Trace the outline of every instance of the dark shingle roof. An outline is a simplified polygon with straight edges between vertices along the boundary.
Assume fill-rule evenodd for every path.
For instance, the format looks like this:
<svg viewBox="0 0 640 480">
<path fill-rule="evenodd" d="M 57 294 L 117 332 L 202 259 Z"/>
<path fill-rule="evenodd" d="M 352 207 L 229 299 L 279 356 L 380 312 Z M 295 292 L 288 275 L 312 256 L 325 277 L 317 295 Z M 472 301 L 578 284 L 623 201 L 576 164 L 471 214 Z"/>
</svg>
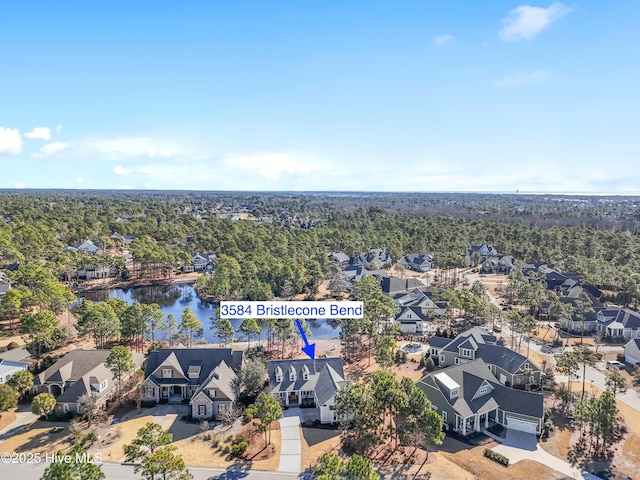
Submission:
<svg viewBox="0 0 640 480">
<path fill-rule="evenodd" d="M 269 392 L 282 391 L 316 390 L 317 395 L 320 396 L 317 387 L 324 367 L 328 365 L 338 376 L 344 380 L 342 358 L 332 357 L 330 358 L 318 358 L 314 360 L 308 359 L 280 360 L 276 360 L 268 362 L 267 367 L 269 379 Z M 275 380 L 277 368 L 282 370 L 282 381 L 278 382 Z M 296 380 L 290 381 L 289 371 L 290 367 L 294 369 L 296 374 Z M 308 380 L 304 380 L 303 371 L 305 367 L 309 370 Z"/>
<path fill-rule="evenodd" d="M 177 361 L 185 376 L 188 376 L 189 368 L 198 365 L 200 366 L 199 375 L 198 379 L 190 379 L 195 384 L 201 384 L 218 364 L 223 361 L 234 370 L 238 371 L 242 364 L 242 358 L 243 352 L 239 351 L 234 351 L 229 348 L 177 348 L 173 349 L 163 349 L 149 353 L 145 374 L 145 378 L 149 377 L 156 369 L 164 363 L 171 354 L 174 354 Z M 154 376 L 154 382 L 162 382 L 159 378 Z M 176 379 L 174 377 L 171 382 L 175 383 Z"/>
</svg>

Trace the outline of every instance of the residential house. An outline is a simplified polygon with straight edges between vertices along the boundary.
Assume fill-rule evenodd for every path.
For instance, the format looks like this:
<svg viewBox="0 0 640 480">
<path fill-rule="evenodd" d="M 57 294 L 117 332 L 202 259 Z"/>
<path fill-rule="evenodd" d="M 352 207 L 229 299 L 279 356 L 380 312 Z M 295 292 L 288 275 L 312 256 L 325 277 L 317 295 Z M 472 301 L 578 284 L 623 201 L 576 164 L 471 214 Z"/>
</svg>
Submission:
<svg viewBox="0 0 640 480">
<path fill-rule="evenodd" d="M 342 273 L 344 277 L 348 282 L 352 283 L 361 279 L 367 276 L 373 276 L 379 278 L 384 278 L 388 276 L 385 270 L 377 269 L 379 270 L 368 270 L 361 266 L 356 266 L 350 265 L 345 268 Z"/>
<path fill-rule="evenodd" d="M 85 241 L 66 247 L 62 249 L 63 252 L 70 251 L 70 250 L 83 251 L 90 254 L 96 254 L 100 250 L 98 246 L 93 242 L 89 240 L 85 240 Z"/>
<path fill-rule="evenodd" d="M 333 252 L 328 255 L 328 256 L 331 261 L 342 268 L 346 267 L 349 265 L 350 261 L 350 257 L 346 254 L 343 252 Z"/>
<path fill-rule="evenodd" d="M 29 366 L 27 363 L 0 358 L 0 384 L 4 384 L 16 373 L 22 370 L 27 370 Z"/>
<path fill-rule="evenodd" d="M 119 233 L 115 232 L 110 236 L 110 239 L 116 242 L 120 243 L 124 246 L 130 246 L 135 238 L 135 236 L 133 235 L 120 235 Z"/>
<path fill-rule="evenodd" d="M 422 309 L 418 306 L 410 306 L 402 309 L 400 313 L 395 318 L 394 322 L 400 326 L 400 330 L 404 333 L 419 335 L 426 335 L 430 330 L 431 319 L 423 313 Z"/>
<path fill-rule="evenodd" d="M 509 255 L 500 256 L 488 255 L 481 265 L 480 272 L 482 274 L 510 274 L 516 270 L 515 259 L 514 257 Z"/>
<path fill-rule="evenodd" d="M 203 271 L 211 272 L 215 269 L 216 265 L 215 260 L 216 255 L 212 254 L 207 254 L 205 253 L 201 254 L 197 253 L 192 256 L 191 266 L 192 270 L 190 271 L 201 272 L 205 272 Z"/>
<path fill-rule="evenodd" d="M 268 372 L 269 378 L 268 391 L 281 405 L 291 407 L 297 406 L 315 408 L 316 418 L 322 423 L 332 423 L 336 421 L 334 409 L 336 392 L 343 386 L 348 384 L 344 377 L 342 358 L 318 358 L 314 360 L 309 359 L 277 360 L 268 362 Z"/>
<path fill-rule="evenodd" d="M 489 256 L 498 256 L 498 252 L 493 246 L 485 244 L 478 245 L 472 245 L 468 250 L 468 256 L 471 263 L 476 263 L 481 264 Z"/>
<path fill-rule="evenodd" d="M 455 339 L 440 339 L 436 336 L 430 340 L 430 352 L 438 366 L 443 367 L 468 363 L 481 358 L 489 367 L 491 371 L 502 385 L 524 388 L 528 384 L 539 384 L 542 373 L 539 367 L 526 357 L 508 348 L 484 327 L 475 327 L 460 334 Z"/>
<path fill-rule="evenodd" d="M 596 331 L 601 334 L 609 337 L 613 339 L 631 339 L 640 338 L 640 313 L 627 308 L 608 307 L 597 311 L 596 316 L 597 321 L 595 327 Z"/>
<path fill-rule="evenodd" d="M 361 266 L 368 270 L 376 270 L 392 265 L 392 259 L 388 252 L 385 249 L 375 248 L 350 259 L 350 264 L 354 266 Z"/>
<path fill-rule="evenodd" d="M 79 268 L 77 275 L 79 279 L 85 280 L 89 280 L 106 278 L 110 278 L 116 275 L 115 269 L 110 266 L 106 265 L 97 265 L 89 263 L 84 265 Z"/>
<path fill-rule="evenodd" d="M 624 347 L 625 362 L 626 362 L 633 366 L 640 363 L 640 338 L 635 338 L 626 343 Z"/>
<path fill-rule="evenodd" d="M 542 429 L 544 412 L 542 394 L 512 389 L 501 384 L 492 372 L 491 367 L 481 359 L 476 359 L 468 363 L 453 366 L 427 374 L 417 384 L 425 393 L 431 402 L 434 409 L 441 415 L 446 426 L 464 436 L 486 429 L 492 424 L 497 423 L 511 430 L 540 434 Z"/>
<path fill-rule="evenodd" d="M 31 354 L 23 347 L 19 347 L 1 352 L 0 353 L 0 360 L 5 360 L 17 362 L 23 362 L 31 357 Z"/>
<path fill-rule="evenodd" d="M 408 253 L 401 258 L 398 263 L 411 270 L 419 272 L 427 272 L 431 270 L 433 259 L 433 253 Z"/>
<path fill-rule="evenodd" d="M 9 277 L 8 276 L 4 271 L 0 270 L 0 297 L 1 297 L 11 288 L 10 281 Z"/>
<path fill-rule="evenodd" d="M 416 288 L 408 292 L 400 292 L 392 295 L 397 305 L 402 308 L 407 307 L 419 307 L 423 315 L 428 318 L 442 317 L 446 315 L 448 306 L 447 302 L 438 301 L 434 300 L 434 293 L 430 290 L 426 289 L 424 286 Z"/>
<path fill-rule="evenodd" d="M 72 350 L 67 354 L 43 372 L 35 376 L 33 389 L 35 393 L 50 393 L 56 398 L 55 413 L 60 415 L 67 413 L 75 414 L 79 413 L 78 398 L 85 394 L 95 393 L 98 397 L 98 404 L 103 406 L 115 388 L 116 380 L 105 362 L 111 350 Z M 134 367 L 133 372 L 144 363 L 144 355 L 137 353 L 133 353 Z"/>
<path fill-rule="evenodd" d="M 147 362 L 144 381 L 141 386 L 142 401 L 179 403 L 188 399 L 193 418 L 215 418 L 227 412 L 236 402 L 236 394 L 232 386 L 243 361 L 243 352 L 225 348 L 172 348 L 150 352 Z"/>
</svg>

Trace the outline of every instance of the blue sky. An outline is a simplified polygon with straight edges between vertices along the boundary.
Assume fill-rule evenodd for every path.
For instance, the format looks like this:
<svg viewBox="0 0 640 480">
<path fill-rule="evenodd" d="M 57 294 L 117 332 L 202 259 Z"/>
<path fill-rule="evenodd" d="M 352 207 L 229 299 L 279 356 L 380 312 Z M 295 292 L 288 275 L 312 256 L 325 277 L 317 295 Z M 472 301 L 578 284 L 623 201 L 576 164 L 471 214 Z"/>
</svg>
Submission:
<svg viewBox="0 0 640 480">
<path fill-rule="evenodd" d="M 181 1 L 111 2 L 4 2 L 0 9 L 0 188 L 121 188 L 237 190 L 499 191 L 640 193 L 640 124 L 639 3 L 635 0 L 559 2 L 449 0 L 445 2 L 407 1 Z"/>
</svg>

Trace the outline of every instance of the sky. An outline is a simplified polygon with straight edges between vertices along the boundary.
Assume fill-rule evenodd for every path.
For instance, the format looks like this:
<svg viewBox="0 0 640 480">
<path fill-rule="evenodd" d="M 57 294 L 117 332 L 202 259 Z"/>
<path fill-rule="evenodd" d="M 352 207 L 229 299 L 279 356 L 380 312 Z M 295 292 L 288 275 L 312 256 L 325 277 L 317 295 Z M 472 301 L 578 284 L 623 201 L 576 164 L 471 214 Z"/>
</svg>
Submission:
<svg viewBox="0 0 640 480">
<path fill-rule="evenodd" d="M 35 0 L 0 3 L 0 188 L 29 188 L 355 191 L 433 191 L 593 193 L 640 194 L 640 61 L 640 3 L 636 0 L 525 1 L 323 0 L 262 0 L 53 2 Z"/>
</svg>

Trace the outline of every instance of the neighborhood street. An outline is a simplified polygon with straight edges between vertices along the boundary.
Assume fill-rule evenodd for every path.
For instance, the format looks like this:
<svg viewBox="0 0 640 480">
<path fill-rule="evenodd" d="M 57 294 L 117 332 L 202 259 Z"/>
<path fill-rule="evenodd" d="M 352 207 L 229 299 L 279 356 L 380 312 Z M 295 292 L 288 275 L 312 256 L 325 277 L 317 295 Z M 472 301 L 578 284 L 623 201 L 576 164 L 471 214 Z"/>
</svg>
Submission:
<svg viewBox="0 0 640 480">
<path fill-rule="evenodd" d="M 304 475 L 279 472 L 247 470 L 230 468 L 226 469 L 188 468 L 195 480 L 238 480 L 242 479 L 251 480 L 291 480 L 305 477 Z M 3 463 L 0 467 L 2 474 L 2 478 L 21 478 L 27 480 L 34 480 L 41 477 L 47 467 L 46 463 L 43 462 L 39 464 L 23 464 Z M 115 463 L 104 463 L 102 469 L 105 474 L 105 478 L 109 480 L 136 480 L 140 478 L 140 474 L 134 474 L 134 466 Z"/>
</svg>

